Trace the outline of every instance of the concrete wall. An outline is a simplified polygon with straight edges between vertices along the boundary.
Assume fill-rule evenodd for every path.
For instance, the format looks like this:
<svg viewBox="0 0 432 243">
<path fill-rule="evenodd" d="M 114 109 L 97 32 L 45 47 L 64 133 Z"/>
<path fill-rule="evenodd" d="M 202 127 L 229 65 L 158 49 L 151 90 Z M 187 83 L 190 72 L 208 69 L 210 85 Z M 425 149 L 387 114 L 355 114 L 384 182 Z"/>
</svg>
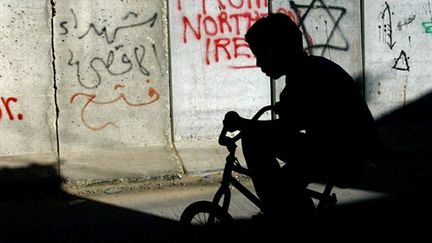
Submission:
<svg viewBox="0 0 432 243">
<path fill-rule="evenodd" d="M 217 144 L 216 139 L 222 127 L 223 115 L 230 110 L 237 110 L 242 116 L 250 117 L 261 107 L 270 103 L 270 80 L 255 67 L 255 60 L 243 39 L 247 29 L 256 19 L 267 14 L 269 6 L 267 0 L 186 0 L 152 1 L 128 0 L 15 1 L 5 0 L 0 3 L 0 137 L 0 166 L 22 166 L 32 162 L 59 164 L 62 176 L 74 180 L 108 180 L 122 178 L 144 178 L 181 172 L 183 168 L 188 173 L 218 170 L 224 166 L 225 149 Z M 366 74 L 366 97 L 376 118 L 429 93 L 432 85 L 428 81 L 430 56 L 425 54 L 432 44 L 430 37 L 432 13 L 429 0 L 421 0 L 410 3 L 402 1 L 364 1 L 364 35 L 361 36 L 361 1 L 321 0 L 272 0 L 271 11 L 286 13 L 298 22 L 304 34 L 304 43 L 310 53 L 328 57 L 341 65 L 362 85 L 364 70 Z M 277 92 L 283 88 L 283 80 L 277 80 Z M 362 43 L 366 47 L 362 57 Z"/>
<path fill-rule="evenodd" d="M 366 92 L 368 101 L 375 116 L 379 118 L 420 98 L 430 92 L 432 87 L 430 80 L 431 71 L 430 66 L 432 58 L 428 51 L 432 48 L 432 38 L 430 26 L 432 26 L 432 12 L 431 2 L 427 0 L 405 1 L 396 0 L 378 1 L 366 0 L 364 5 L 365 25 L 365 42 Z"/>
<path fill-rule="evenodd" d="M 0 110 L 0 167 L 7 166 L 21 166 L 32 163 L 56 164 L 56 131 L 55 126 L 56 116 L 55 111 L 51 48 L 50 13 L 46 0 L 24 0 L 20 1 L 4 0 L 0 2 Z"/>
<path fill-rule="evenodd" d="M 46 59 L 38 52 L 26 51 L 35 57 L 24 61 L 35 71 L 46 75 L 45 81 L 31 84 L 32 93 L 42 88 L 37 97 L 43 97 L 47 108 L 33 101 L 24 107 L 38 106 L 34 114 L 45 117 L 31 120 L 24 124 L 33 126 L 29 131 L 6 129 L 20 135 L 22 140 L 29 139 L 27 133 L 47 131 L 45 135 L 34 140 L 55 155 L 58 142 L 62 176 L 72 179 L 102 179 L 151 176 L 179 170 L 180 166 L 176 150 L 179 154 L 185 170 L 190 173 L 220 169 L 223 165 L 225 150 L 216 144 L 216 138 L 222 127 L 223 115 L 230 110 L 237 110 L 242 116 L 250 117 L 261 107 L 270 103 L 270 80 L 255 67 L 255 60 L 244 40 L 245 31 L 259 18 L 266 15 L 269 8 L 267 0 L 248 1 L 244 0 L 199 1 L 187 0 L 153 1 L 105 1 L 78 0 L 74 1 L 41 1 L 36 4 L 41 12 L 36 16 L 46 28 L 41 30 L 32 28 L 38 38 L 29 38 L 27 33 L 5 25 L 7 31 L 16 31 L 16 39 L 27 41 L 44 38 Z M 357 75 L 361 69 L 359 54 L 359 37 L 351 30 L 359 27 L 358 4 L 330 1 L 331 5 L 327 5 L 322 1 L 300 1 L 291 4 L 287 1 L 275 0 L 273 4 L 274 10 L 288 14 L 298 22 L 303 15 L 306 19 L 300 24 L 305 33 L 305 43 L 310 46 L 309 51 L 314 54 L 327 56 L 339 62 L 352 73 Z M 16 124 L 31 118 L 24 111 L 18 110 L 15 120 L 6 124 Z M 16 146 L 4 153 L 28 153 Z M 9 105 L 17 108 L 22 99 L 12 99 Z M 21 3 L 10 6 L 11 11 L 19 11 Z M 44 138 L 50 142 L 48 146 L 40 142 Z M 37 153 L 43 152 L 32 147 L 29 151 Z M 11 86 L 6 88 L 8 93 L 15 89 Z M 172 146 L 171 141 L 175 141 L 176 151 Z M 24 73 L 20 70 L 15 70 L 17 75 Z M 58 121 L 56 116 L 55 105 L 58 109 Z M 51 36 L 51 21 L 54 32 Z M 20 68 L 28 65 L 16 65 Z M 49 51 L 54 48 L 54 55 Z M 20 77 L 15 80 L 26 80 Z"/>
</svg>

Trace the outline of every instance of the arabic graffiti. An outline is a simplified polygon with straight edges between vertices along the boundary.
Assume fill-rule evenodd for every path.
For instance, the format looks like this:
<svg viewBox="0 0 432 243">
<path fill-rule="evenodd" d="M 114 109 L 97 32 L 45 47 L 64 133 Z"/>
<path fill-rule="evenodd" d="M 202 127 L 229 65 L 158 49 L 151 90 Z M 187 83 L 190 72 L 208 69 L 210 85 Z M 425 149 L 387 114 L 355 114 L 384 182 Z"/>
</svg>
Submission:
<svg viewBox="0 0 432 243">
<path fill-rule="evenodd" d="M 106 61 L 100 57 L 95 57 L 91 59 L 90 64 L 90 68 L 93 70 L 97 77 L 96 80 L 92 81 L 92 84 L 87 84 L 80 78 L 84 75 L 81 74 L 80 61 L 74 61 L 74 56 L 73 52 L 69 48 L 70 58 L 67 64 L 71 66 L 76 66 L 76 76 L 79 83 L 82 87 L 89 89 L 97 88 L 101 84 L 102 80 L 100 72 L 95 66 L 96 61 L 102 63 L 108 73 L 113 76 L 117 76 L 125 74 L 131 71 L 133 67 L 133 64 L 126 53 L 121 54 L 121 60 L 122 64 L 126 65 L 125 69 L 120 71 L 114 70 L 113 71 L 111 67 L 116 59 L 115 53 L 112 49 L 107 53 Z M 138 47 L 134 47 L 133 51 L 134 55 L 134 60 L 138 66 L 138 70 L 145 76 L 150 76 L 150 73 L 143 63 L 144 58 L 146 53 L 146 49 L 144 45 L 139 45 Z M 152 44 L 152 49 L 157 57 L 156 49 L 154 44 Z M 122 47 L 121 45 L 114 48 L 118 50 Z"/>
<path fill-rule="evenodd" d="M 10 121 L 14 121 L 16 117 L 19 121 L 20 121 L 24 119 L 23 114 L 19 113 L 15 116 L 11 108 L 11 103 L 17 103 L 18 99 L 15 97 L 10 97 L 4 98 L 6 97 L 0 97 L 0 102 L 1 100 L 0 107 L 0 121 L 3 119 L 4 115 L 7 115 L 7 117 Z M 6 112 L 6 114 L 3 113 Z"/>
<path fill-rule="evenodd" d="M 137 64 L 139 70 L 143 75 L 148 77 L 151 74 L 143 64 L 146 53 L 146 48 L 144 44 L 139 44 L 133 48 L 133 60 L 128 55 L 125 50 L 119 55 L 114 54 L 124 47 L 124 44 L 119 43 L 108 49 L 110 49 L 106 55 L 106 59 L 99 56 L 92 57 L 89 62 L 84 64 L 85 66 L 90 68 L 95 76 L 96 77 L 92 80 L 88 78 L 84 78 L 82 61 L 76 59 L 73 51 L 69 49 L 70 57 L 68 61 L 68 66 L 75 66 L 76 70 L 76 77 L 79 84 L 86 89 L 93 89 L 99 87 L 102 81 L 100 70 L 95 67 L 95 63 L 97 62 L 101 63 L 111 76 L 117 76 L 125 74 L 133 70 L 133 62 Z M 100 29 L 96 27 L 96 24 L 90 23 L 87 31 L 79 35 L 77 39 L 81 40 L 87 37 L 91 33 L 95 33 L 96 36 L 103 37 L 108 45 L 109 46 L 117 41 L 118 34 L 132 28 L 136 28 L 142 26 L 148 26 L 152 29 L 158 17 L 158 13 L 154 13 L 152 17 L 134 24 L 122 25 L 114 29 L 111 37 L 106 26 L 101 27 Z M 67 35 L 70 31 L 69 23 L 65 21 L 60 22 L 60 26 L 63 30 L 59 35 Z M 123 70 L 113 70 L 112 65 L 116 62 L 117 56 L 120 56 L 120 61 L 123 66 Z M 73 29 L 76 29 L 79 24 L 75 12 L 71 8 L 71 12 L 74 17 Z M 150 43 L 155 58 L 158 59 L 155 43 Z M 138 16 L 138 14 L 130 11 L 126 16 L 121 19 L 125 20 L 129 19 L 129 16 Z"/>
<path fill-rule="evenodd" d="M 82 92 L 77 93 L 71 96 L 70 103 L 74 103 L 78 97 L 83 97 L 87 99 L 86 103 L 84 105 L 81 109 L 80 115 L 82 123 L 90 129 L 95 131 L 103 129 L 109 126 L 119 127 L 115 123 L 110 121 L 105 123 L 101 125 L 96 125 L 90 124 L 87 120 L 85 116 L 85 111 L 87 110 L 88 106 L 92 104 L 97 105 L 106 105 L 113 104 L 119 102 L 123 102 L 127 105 L 133 107 L 140 107 L 148 105 L 153 103 L 159 100 L 160 95 L 154 88 L 150 87 L 147 92 L 147 95 L 152 99 L 146 102 L 134 103 L 130 102 L 126 96 L 124 92 L 120 92 L 116 98 L 111 100 L 105 101 L 97 100 L 96 94 L 90 94 Z M 126 86 L 119 84 L 114 85 L 114 90 L 120 89 Z M 152 80 L 146 80 L 146 83 L 150 83 Z"/>
<path fill-rule="evenodd" d="M 129 11 L 112 24 L 107 24 L 107 20 L 99 22 L 90 22 L 86 27 L 80 17 L 80 12 L 70 9 L 69 18 L 58 23 L 60 28 L 59 35 L 66 40 L 71 39 L 75 41 L 66 49 L 69 56 L 65 59 L 68 66 L 73 67 L 74 77 L 76 81 L 84 90 L 72 94 L 69 100 L 70 104 L 80 105 L 80 120 L 89 129 L 96 131 L 111 127 L 118 128 L 117 124 L 110 120 L 96 123 L 90 118 L 96 114 L 88 111 L 111 105 L 113 109 L 127 109 L 147 106 L 154 103 L 160 99 L 160 95 L 153 83 L 156 67 L 162 72 L 162 68 L 157 51 L 157 43 L 148 35 L 144 38 L 146 32 L 155 27 L 160 15 L 156 12 L 143 18 L 141 13 Z M 102 43 L 98 48 L 90 49 L 86 44 L 95 42 Z M 88 48 L 76 48 L 77 41 L 81 43 Z M 135 34 L 139 31 L 139 35 Z M 114 86 L 110 86 L 114 82 Z"/>
<path fill-rule="evenodd" d="M 134 24 L 120 26 L 114 29 L 111 39 L 108 35 L 106 26 L 102 27 L 99 31 L 93 22 L 90 24 L 88 29 L 85 33 L 78 37 L 78 39 L 81 39 L 87 36 L 91 31 L 92 30 L 99 36 L 103 36 L 108 44 L 111 44 L 115 42 L 118 31 L 141 26 L 148 24 L 149 24 L 150 27 L 153 27 L 155 22 L 156 21 L 158 16 L 156 12 L 152 17 L 147 20 Z M 126 16 L 121 19 L 127 20 L 129 15 L 132 13 L 130 11 Z M 134 14 L 133 12 L 134 16 L 138 16 L 135 12 Z"/>
</svg>

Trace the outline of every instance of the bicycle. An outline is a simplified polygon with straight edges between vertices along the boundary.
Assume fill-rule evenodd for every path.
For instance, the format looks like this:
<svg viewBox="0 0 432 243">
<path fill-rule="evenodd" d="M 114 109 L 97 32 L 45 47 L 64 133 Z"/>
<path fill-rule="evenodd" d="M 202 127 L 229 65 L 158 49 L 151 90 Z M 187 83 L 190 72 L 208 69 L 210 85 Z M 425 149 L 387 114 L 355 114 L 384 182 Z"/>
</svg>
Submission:
<svg viewBox="0 0 432 243">
<path fill-rule="evenodd" d="M 182 227 L 205 226 L 226 225 L 235 221 L 228 211 L 231 198 L 231 191 L 230 186 L 234 187 L 254 204 L 262 211 L 262 203 L 260 199 L 237 179 L 233 175 L 233 171 L 243 175 L 250 176 L 249 170 L 241 165 L 235 155 L 237 146 L 236 143 L 241 137 L 241 132 L 232 138 L 226 136 L 227 130 L 223 128 L 218 140 L 219 144 L 226 147 L 229 153 L 227 157 L 223 173 L 220 187 L 216 192 L 212 201 L 198 201 L 193 203 L 186 207 L 181 216 L 179 222 Z M 333 207 L 337 201 L 335 193 L 331 193 L 334 184 L 330 183 L 326 184 L 323 192 L 319 192 L 306 187 L 306 195 L 312 199 L 318 200 L 317 206 L 314 206 L 316 210 L 321 210 L 325 208 Z M 261 109 L 253 116 L 252 120 L 257 120 L 266 112 L 274 108 L 271 106 L 266 106 Z"/>
</svg>

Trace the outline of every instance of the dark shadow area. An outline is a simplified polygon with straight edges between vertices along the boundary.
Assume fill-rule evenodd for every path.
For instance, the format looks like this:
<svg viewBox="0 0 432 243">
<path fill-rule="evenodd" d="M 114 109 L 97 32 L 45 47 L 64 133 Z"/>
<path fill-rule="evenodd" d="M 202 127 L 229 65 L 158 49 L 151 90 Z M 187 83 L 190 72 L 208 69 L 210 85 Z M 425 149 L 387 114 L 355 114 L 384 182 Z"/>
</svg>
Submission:
<svg viewBox="0 0 432 243">
<path fill-rule="evenodd" d="M 309 239 L 320 239 L 325 238 L 332 239 L 335 234 L 340 237 L 355 235 L 357 239 L 361 239 L 380 236 L 389 239 L 396 239 L 400 237 L 408 237 L 412 240 L 427 236 L 430 229 L 430 220 L 432 216 L 432 115 L 430 108 L 432 104 L 432 93 L 427 95 L 394 111 L 377 120 L 377 124 L 386 149 L 365 171 L 362 179 L 355 185 L 346 189 L 361 190 L 383 194 L 377 198 L 359 198 L 355 201 L 347 203 L 342 203 L 331 209 L 327 209 L 318 214 L 316 218 L 307 225 L 301 226 L 291 223 L 289 218 L 284 222 L 273 222 L 277 225 L 283 225 L 282 229 L 266 224 L 258 224 L 250 220 L 236 220 L 234 229 L 244 233 L 242 237 L 270 239 L 276 239 L 283 241 L 284 237 L 292 238 L 291 232 L 296 236 L 303 236 Z"/>
<path fill-rule="evenodd" d="M 380 126 L 408 126 L 423 127 L 432 128 L 432 114 L 430 109 L 432 102 L 432 94 L 429 93 L 414 101 L 388 114 L 377 121 Z"/>
<path fill-rule="evenodd" d="M 369 168 L 360 184 L 356 188 L 363 190 L 386 193 L 389 197 L 379 200 L 366 201 L 339 207 L 339 213 L 344 220 L 351 219 L 355 222 L 370 226 L 385 225 L 398 232 L 407 232 L 425 234 L 428 230 L 428 221 L 432 216 L 432 211 L 431 207 L 432 199 L 432 113 L 430 109 L 432 105 L 432 95 L 430 93 L 380 118 L 377 122 L 381 136 L 388 150 L 374 162 L 375 167 Z"/>
<path fill-rule="evenodd" d="M 62 179 L 57 176 L 56 169 L 52 166 L 33 165 L 23 168 L 0 168 L 0 242 L 129 242 L 137 240 L 144 242 L 170 242 L 176 240 L 178 236 L 177 222 L 163 218 L 78 197 L 67 193 L 61 187 Z"/>
<path fill-rule="evenodd" d="M 333 213 L 338 216 L 333 218 L 332 223 L 342 222 L 360 224 L 366 227 L 381 227 L 401 233 L 406 232 L 424 234 L 428 232 L 428 221 L 432 216 L 431 204 L 432 200 L 432 114 L 430 108 L 432 104 L 432 94 L 428 94 L 380 118 L 377 122 L 381 136 L 387 149 L 374 163 L 374 166 L 367 169 L 361 183 L 357 184 L 356 189 L 383 193 L 389 196 L 381 199 L 361 201 L 352 204 L 339 206 Z"/>
</svg>

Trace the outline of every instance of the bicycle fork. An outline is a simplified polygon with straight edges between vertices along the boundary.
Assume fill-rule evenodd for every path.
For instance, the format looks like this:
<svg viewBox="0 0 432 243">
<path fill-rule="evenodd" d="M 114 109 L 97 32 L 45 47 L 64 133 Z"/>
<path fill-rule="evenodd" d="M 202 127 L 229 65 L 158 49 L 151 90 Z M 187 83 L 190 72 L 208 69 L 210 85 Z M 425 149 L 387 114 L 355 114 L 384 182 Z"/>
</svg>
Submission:
<svg viewBox="0 0 432 243">
<path fill-rule="evenodd" d="M 221 206 L 227 213 L 229 207 L 231 198 L 231 194 L 230 185 L 231 185 L 235 188 L 243 195 L 247 198 L 253 203 L 262 211 L 262 203 L 260 199 L 247 188 L 236 179 L 232 175 L 233 170 L 238 173 L 250 176 L 248 170 L 244 168 L 239 164 L 237 158 L 231 154 L 227 158 L 227 162 L 224 170 L 221 185 L 215 194 L 213 198 L 213 203 Z"/>
</svg>

